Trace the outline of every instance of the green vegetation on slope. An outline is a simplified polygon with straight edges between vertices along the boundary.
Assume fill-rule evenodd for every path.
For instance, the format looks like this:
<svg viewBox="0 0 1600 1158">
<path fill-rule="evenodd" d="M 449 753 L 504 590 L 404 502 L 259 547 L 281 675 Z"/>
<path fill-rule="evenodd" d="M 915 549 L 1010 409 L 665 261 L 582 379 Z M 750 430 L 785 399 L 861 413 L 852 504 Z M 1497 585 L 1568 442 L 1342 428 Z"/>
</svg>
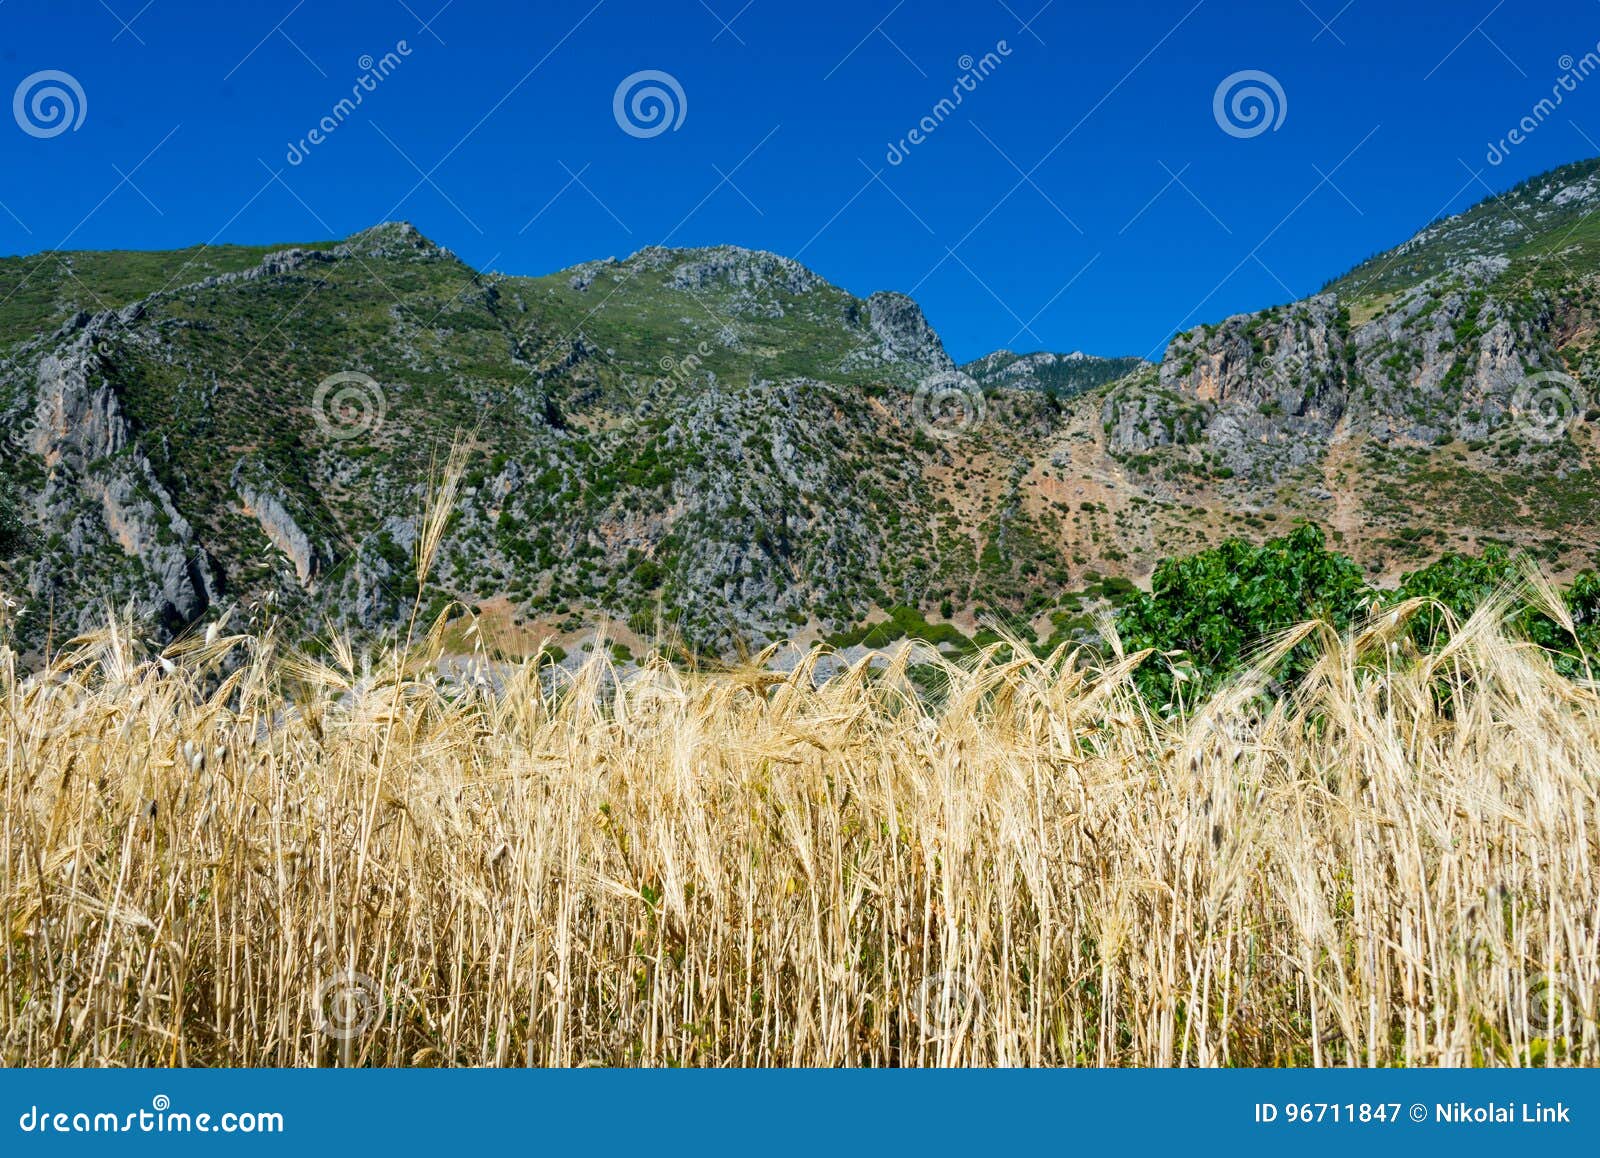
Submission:
<svg viewBox="0 0 1600 1158">
<path fill-rule="evenodd" d="M 1503 194 L 1493 194 L 1463 213 L 1436 222 L 1405 244 L 1370 258 L 1323 288 L 1354 298 L 1371 298 L 1398 293 L 1480 257 L 1506 257 L 1515 268 L 1553 266 L 1567 276 L 1600 268 L 1600 224 L 1586 198 L 1559 198 L 1562 188 L 1593 179 L 1600 182 L 1600 157 L 1573 163 L 1530 178 Z"/>
<path fill-rule="evenodd" d="M 50 251 L 27 256 L 0 257 L 0 353 L 19 343 L 53 331 L 75 313 L 118 309 L 156 292 L 192 284 L 213 276 L 253 269 L 268 254 L 291 246 L 220 246 L 198 246 L 172 251 Z M 304 249 L 329 249 L 338 243 L 326 241 L 303 244 Z"/>
<path fill-rule="evenodd" d="M 1173 708 L 1196 703 L 1246 666 L 1278 634 L 1313 619 L 1342 632 L 1377 610 L 1416 599 L 1428 602 L 1408 620 L 1413 643 L 1421 650 L 1436 650 L 1476 610 L 1498 596 L 1511 602 L 1503 621 L 1514 634 L 1542 648 L 1563 676 L 1585 676 L 1600 644 L 1600 575 L 1586 570 L 1562 590 L 1529 588 L 1529 571 L 1500 546 L 1490 546 L 1479 556 L 1448 552 L 1426 567 L 1406 574 L 1396 589 L 1381 589 L 1367 584 L 1360 568 L 1346 556 L 1327 549 L 1321 528 L 1308 524 L 1257 547 L 1237 539 L 1189 556 L 1164 560 L 1154 572 L 1151 591 L 1127 603 L 1118 614 L 1117 629 L 1128 650 L 1154 649 L 1159 659 L 1142 667 L 1136 677 L 1144 694 Z M 1322 649 L 1310 640 L 1291 650 L 1272 674 L 1286 685 L 1304 674 Z"/>
</svg>

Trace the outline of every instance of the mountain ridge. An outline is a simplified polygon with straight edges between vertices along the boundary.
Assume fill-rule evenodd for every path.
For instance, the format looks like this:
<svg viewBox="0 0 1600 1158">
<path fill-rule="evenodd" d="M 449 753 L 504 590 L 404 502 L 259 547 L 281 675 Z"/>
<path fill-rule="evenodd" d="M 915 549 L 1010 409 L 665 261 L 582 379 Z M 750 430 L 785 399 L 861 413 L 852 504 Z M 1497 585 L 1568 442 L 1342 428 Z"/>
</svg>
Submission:
<svg viewBox="0 0 1600 1158">
<path fill-rule="evenodd" d="M 84 627 L 110 597 L 144 609 L 168 635 L 230 607 L 381 634 L 419 597 L 433 610 L 458 600 L 514 650 L 607 618 L 641 640 L 665 631 L 710 652 L 834 634 L 905 605 L 972 631 L 989 618 L 1047 634 L 1072 622 L 1073 594 L 1107 575 L 1145 576 L 1156 557 L 1305 518 L 1321 522 L 1376 575 L 1414 564 L 1430 551 L 1503 537 L 1533 548 L 1558 569 L 1593 556 L 1597 479 L 1589 402 L 1600 234 L 1588 221 L 1600 201 L 1599 160 L 1548 173 L 1428 229 L 1307 299 L 1198 327 L 1176 337 L 1161 360 L 1000 350 L 957 367 L 915 300 L 888 290 L 857 299 L 789 257 L 735 246 L 655 247 L 530 278 L 475 271 L 405 222 L 382 223 L 339 242 L 0 259 L 0 426 L 10 452 L 0 470 L 0 582 L 26 589 L 40 643 L 47 615 Z M 406 568 L 432 467 L 457 431 L 467 432 L 472 461 L 436 576 L 420 593 Z M 1444 519 L 1416 524 L 1418 497 L 1439 501 Z"/>
</svg>

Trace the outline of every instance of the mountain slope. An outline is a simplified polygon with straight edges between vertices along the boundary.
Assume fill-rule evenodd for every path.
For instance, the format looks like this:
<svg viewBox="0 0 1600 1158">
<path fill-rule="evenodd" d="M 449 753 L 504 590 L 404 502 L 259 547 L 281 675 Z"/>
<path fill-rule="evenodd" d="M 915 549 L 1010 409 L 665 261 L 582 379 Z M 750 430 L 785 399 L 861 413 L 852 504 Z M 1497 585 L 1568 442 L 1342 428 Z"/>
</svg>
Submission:
<svg viewBox="0 0 1600 1158">
<path fill-rule="evenodd" d="M 1517 263 L 1530 271 L 1548 266 L 1554 282 L 1576 271 L 1593 271 L 1600 262 L 1600 223 L 1592 212 L 1600 191 L 1600 162 L 1599 158 L 1575 163 L 1531 178 L 1505 193 L 1489 197 L 1466 212 L 1438 221 L 1391 251 L 1375 256 L 1324 288 L 1350 299 L 1376 297 L 1409 289 L 1425 281 L 1482 263 L 1494 268 Z"/>
<path fill-rule="evenodd" d="M 1247 508 L 1261 518 L 1306 516 L 1332 524 L 1342 541 L 1376 573 L 1393 574 L 1444 549 L 1500 539 L 1530 548 L 1559 570 L 1580 566 L 1595 558 L 1600 476 L 1596 471 L 1593 323 L 1600 249 L 1592 244 L 1600 196 L 1596 161 L 1554 171 L 1429 229 L 1391 253 L 1372 259 L 1314 298 L 1193 330 L 1174 341 L 1160 367 L 1104 394 L 1105 451 L 1122 466 L 1132 487 L 1148 496 L 1197 502 L 1213 511 Z"/>
<path fill-rule="evenodd" d="M 285 250 L 96 314 L 75 313 L 56 330 L 13 339 L 0 373 L 0 416 L 12 448 L 0 472 L 18 511 L 6 568 L 30 592 L 37 634 L 53 614 L 57 633 L 94 620 L 102 594 L 149 609 L 170 633 L 224 605 L 287 609 L 299 623 L 381 632 L 403 622 L 417 594 L 409 563 L 432 470 L 458 431 L 468 436 L 472 465 L 425 604 L 455 599 L 494 612 L 506 634 L 533 635 L 614 615 L 651 634 L 660 624 L 700 647 L 726 651 L 811 628 L 830 631 L 856 624 L 870 608 L 930 598 L 1020 606 L 1048 556 L 1040 530 L 1011 510 L 1006 479 L 1018 449 L 1002 437 L 961 468 L 936 426 L 919 424 L 912 401 L 920 381 L 954 367 L 911 299 L 888 293 L 858 301 L 785 258 L 735 249 L 658 250 L 534 279 L 481 276 L 404 225 L 387 225 L 334 246 Z M 1025 398 L 1005 420 L 1019 428 L 1051 419 L 1050 401 Z M 145 286 L 176 262 L 155 260 Z"/>
<path fill-rule="evenodd" d="M 893 292 L 857 299 L 785 257 L 735 248 L 650 249 L 532 279 L 477 273 L 403 223 L 287 250 L 201 248 L 172 254 L 63 254 L 0 262 L 0 587 L 25 597 L 34 647 L 102 616 L 104 598 L 135 604 L 167 635 L 231 609 L 375 636 L 405 623 L 414 600 L 431 612 L 459 600 L 507 651 L 613 619 L 624 638 L 668 632 L 716 653 L 843 632 L 905 604 L 972 629 L 990 617 L 1049 633 L 1102 575 L 1144 576 L 1159 557 L 1202 547 L 1229 533 L 1261 539 L 1301 517 L 1316 520 L 1373 573 L 1392 576 L 1446 549 L 1499 540 L 1531 548 L 1559 572 L 1591 563 L 1600 547 L 1600 480 L 1593 424 L 1600 161 L 1554 171 L 1429 229 L 1302 301 L 1200 327 L 1175 339 L 1161 362 L 1001 351 L 957 369 L 914 301 Z M 429 587 L 419 593 L 411 565 L 420 512 L 451 440 L 462 436 L 471 460 Z"/>
<path fill-rule="evenodd" d="M 1036 390 L 1056 398 L 1070 398 L 1119 379 L 1149 364 L 1138 357 L 1100 357 L 1077 352 L 1062 354 L 1043 352 L 1019 355 L 1008 350 L 1000 350 L 961 366 L 962 371 L 985 389 L 1011 388 Z"/>
</svg>

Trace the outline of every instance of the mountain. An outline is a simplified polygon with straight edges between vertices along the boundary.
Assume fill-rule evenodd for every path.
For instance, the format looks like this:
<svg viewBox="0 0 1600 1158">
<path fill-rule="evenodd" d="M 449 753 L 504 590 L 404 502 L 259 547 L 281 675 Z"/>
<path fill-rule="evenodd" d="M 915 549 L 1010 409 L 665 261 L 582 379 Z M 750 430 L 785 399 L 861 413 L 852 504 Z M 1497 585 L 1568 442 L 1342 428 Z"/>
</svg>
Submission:
<svg viewBox="0 0 1600 1158">
<path fill-rule="evenodd" d="M 103 616 L 106 600 L 133 604 L 167 635 L 225 613 L 281 616 L 303 629 L 377 635 L 404 624 L 415 599 L 431 611 L 459 600 L 501 648 L 524 651 L 550 634 L 570 641 L 604 618 L 622 640 L 668 631 L 714 652 L 845 633 L 905 605 L 969 631 L 991 616 L 1048 633 L 1104 576 L 1144 577 L 1156 560 L 1236 534 L 1262 539 L 1298 518 L 1315 519 L 1374 574 L 1392 575 L 1446 549 L 1499 540 L 1530 547 L 1558 571 L 1592 562 L 1600 535 L 1600 487 L 1592 422 L 1600 161 L 1560 169 L 1429 228 L 1302 301 L 1200 327 L 1174 339 L 1162 361 L 1000 351 L 957 368 L 914 300 L 891 292 L 856 298 L 785 257 L 733 247 L 650 249 L 531 279 L 476 272 L 402 222 L 291 248 L 204 247 L 171 253 L 67 253 L 0 261 L 0 589 L 25 600 L 27 641 L 39 647 Z M 427 589 L 419 593 L 410 563 L 427 494 L 455 436 L 466 438 L 470 465 Z"/>
<path fill-rule="evenodd" d="M 1466 212 L 1438 221 L 1395 249 L 1368 260 L 1324 288 L 1347 297 L 1375 298 L 1413 288 L 1424 281 L 1478 264 L 1519 263 L 1524 270 L 1536 274 L 1542 268 L 1552 275 L 1547 284 L 1560 285 L 1564 273 L 1593 269 L 1600 260 L 1600 223 L 1592 219 L 1595 200 L 1600 194 L 1600 162 L 1599 158 L 1579 162 L 1535 177 L 1502 194 L 1493 195 Z"/>
<path fill-rule="evenodd" d="M 1527 548 L 1560 572 L 1593 563 L 1600 502 L 1595 436 L 1595 312 L 1600 264 L 1600 161 L 1587 161 L 1553 171 L 1431 227 L 1397 248 L 1363 263 L 1310 299 L 1198 328 L 1173 340 L 1158 370 L 1137 373 L 1105 391 L 1100 419 L 1105 454 L 1121 466 L 1132 492 L 1148 501 L 1193 504 L 1217 516 L 1238 509 L 1248 524 L 1304 516 L 1332 527 L 1336 539 L 1376 574 L 1391 576 L 1441 552 L 1498 540 Z"/>
<path fill-rule="evenodd" d="M 1047 575 L 1066 581 L 1043 526 L 1018 510 L 1014 463 L 1055 418 L 1050 398 L 1018 398 L 1001 417 L 1007 434 L 982 448 L 960 448 L 916 395 L 920 383 L 956 369 L 914 301 L 888 292 L 857 300 L 787 258 L 732 248 L 652 249 L 534 279 L 478 274 L 404 224 L 388 224 L 338 243 L 271 251 L 225 248 L 164 255 L 59 255 L 0 262 L 7 330 L 0 344 L 0 426 L 5 434 L 4 586 L 27 593 L 35 644 L 95 621 L 107 599 L 145 609 L 170 634 L 223 607 L 285 611 L 296 623 L 379 633 L 405 621 L 417 593 L 410 562 L 434 469 L 458 431 L 467 435 L 472 460 L 426 601 L 431 609 L 456 599 L 480 609 L 508 646 L 615 616 L 645 636 L 664 626 L 699 648 L 727 650 L 801 632 L 846 629 L 874 608 L 929 601 L 1019 607 Z"/>
<path fill-rule="evenodd" d="M 961 366 L 961 370 L 986 390 L 1006 388 L 1035 390 L 1057 398 L 1070 398 L 1121 378 L 1135 370 L 1150 365 L 1140 357 L 1101 357 L 1078 352 L 1063 354 L 1044 352 L 1017 354 L 1008 350 L 1000 350 Z"/>
</svg>

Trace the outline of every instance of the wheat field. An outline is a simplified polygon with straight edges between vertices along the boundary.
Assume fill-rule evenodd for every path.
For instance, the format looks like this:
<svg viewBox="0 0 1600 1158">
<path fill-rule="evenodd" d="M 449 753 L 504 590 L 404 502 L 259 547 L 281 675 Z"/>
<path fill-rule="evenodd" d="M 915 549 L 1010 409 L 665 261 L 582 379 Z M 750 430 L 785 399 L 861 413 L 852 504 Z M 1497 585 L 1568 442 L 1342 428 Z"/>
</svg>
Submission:
<svg viewBox="0 0 1600 1158">
<path fill-rule="evenodd" d="M 4 1063 L 55 1066 L 1591 1065 L 1597 1057 L 1600 693 L 1557 676 L 1539 652 L 1504 635 L 1502 608 L 1484 607 L 1433 657 L 1408 650 L 1405 607 L 1348 639 L 1308 624 L 1278 643 L 1315 642 L 1323 659 L 1292 697 L 1266 700 L 1251 673 L 1182 722 L 1165 721 L 1136 695 L 1130 671 L 1160 657 L 995 651 L 945 671 L 945 695 L 918 696 L 900 659 L 817 679 L 815 653 L 793 671 L 684 672 L 657 660 L 619 676 L 601 650 L 573 677 L 528 662 L 489 686 L 465 686 L 436 674 L 442 628 L 367 665 L 343 648 L 312 662 L 264 638 L 211 635 L 153 653 L 118 624 L 69 645 L 44 672 L 25 677 L 11 652 L 0 653 Z"/>
</svg>

